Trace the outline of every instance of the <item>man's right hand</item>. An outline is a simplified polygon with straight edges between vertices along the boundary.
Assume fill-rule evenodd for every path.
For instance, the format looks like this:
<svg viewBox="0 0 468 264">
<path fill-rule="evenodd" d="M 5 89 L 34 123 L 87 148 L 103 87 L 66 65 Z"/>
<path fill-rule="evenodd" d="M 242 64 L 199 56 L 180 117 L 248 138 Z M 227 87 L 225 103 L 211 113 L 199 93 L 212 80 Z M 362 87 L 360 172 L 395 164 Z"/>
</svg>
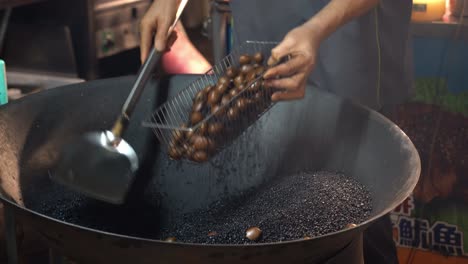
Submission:
<svg viewBox="0 0 468 264">
<path fill-rule="evenodd" d="M 141 20 L 140 29 L 141 38 L 140 51 L 141 60 L 142 64 L 146 60 L 154 41 L 156 49 L 161 52 L 167 49 L 166 47 L 169 36 L 173 32 L 168 32 L 170 27 L 174 21 L 178 6 L 181 1 L 173 0 L 155 0 L 149 9 Z M 155 36 L 153 40 L 154 33 Z"/>
</svg>

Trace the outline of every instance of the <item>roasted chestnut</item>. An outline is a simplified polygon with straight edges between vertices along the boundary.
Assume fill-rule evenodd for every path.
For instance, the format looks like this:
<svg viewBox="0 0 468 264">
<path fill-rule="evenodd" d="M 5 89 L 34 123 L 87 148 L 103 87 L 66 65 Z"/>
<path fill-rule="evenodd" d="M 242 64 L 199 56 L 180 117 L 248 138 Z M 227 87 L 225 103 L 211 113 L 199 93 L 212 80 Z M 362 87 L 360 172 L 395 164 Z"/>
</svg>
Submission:
<svg viewBox="0 0 468 264">
<path fill-rule="evenodd" d="M 217 123 L 213 123 L 209 124 L 208 129 L 208 133 L 213 136 L 217 136 L 218 135 L 222 132 L 223 128 L 223 124 L 219 122 L 215 122 Z"/>
<path fill-rule="evenodd" d="M 256 72 L 253 70 L 247 73 L 245 78 L 246 82 L 250 82 L 254 80 L 257 76 L 256 77 Z"/>
<path fill-rule="evenodd" d="M 229 85 L 227 84 L 229 83 L 221 83 L 217 85 L 215 90 L 220 94 L 222 95 L 223 94 L 227 91 Z"/>
<path fill-rule="evenodd" d="M 242 112 L 243 111 L 247 108 L 247 102 L 245 98 L 239 98 L 236 102 L 236 106 L 239 110 L 240 111 Z"/>
<path fill-rule="evenodd" d="M 253 57 L 254 62 L 258 63 L 256 64 L 261 64 L 263 61 L 263 54 L 260 52 L 258 52 L 254 54 Z"/>
<path fill-rule="evenodd" d="M 192 125 L 194 125 L 203 120 L 203 114 L 202 116 L 201 112 L 192 112 L 191 117 L 191 121 Z"/>
<path fill-rule="evenodd" d="M 223 84 L 229 84 L 230 80 L 228 77 L 224 76 L 223 76 L 219 78 L 217 83 L 218 85 Z"/>
<path fill-rule="evenodd" d="M 199 91 L 195 96 L 194 101 L 195 103 L 200 102 L 205 102 L 207 94 L 207 90 L 206 88 L 204 89 Z"/>
<path fill-rule="evenodd" d="M 193 146 L 194 147 L 196 151 L 202 150 L 206 150 L 208 147 L 208 141 L 206 137 L 200 136 L 197 135 L 192 138 Z"/>
<path fill-rule="evenodd" d="M 239 58 L 239 63 L 242 65 L 249 64 L 251 61 L 251 57 L 249 55 L 245 54 L 243 56 L 242 54 Z"/>
<path fill-rule="evenodd" d="M 176 130 L 172 132 L 172 139 L 175 144 L 177 144 L 181 143 L 182 140 L 184 135 L 182 131 Z"/>
<path fill-rule="evenodd" d="M 247 238 L 252 241 L 256 241 L 261 237 L 262 233 L 261 229 L 257 227 L 250 227 L 250 228 L 246 230 L 246 238 Z"/>
<path fill-rule="evenodd" d="M 235 77 L 234 81 L 234 85 L 237 87 L 238 87 L 243 84 L 244 84 L 245 79 L 243 75 L 237 75 L 239 76 Z"/>
<path fill-rule="evenodd" d="M 262 75 L 264 73 L 265 69 L 263 66 L 258 66 L 260 67 L 255 68 L 255 74 L 258 76 Z"/>
<path fill-rule="evenodd" d="M 165 242 L 175 242 L 176 240 L 176 238 L 174 237 L 169 237 L 165 239 Z"/>
<path fill-rule="evenodd" d="M 245 86 L 246 85 L 242 84 L 236 88 L 238 93 L 242 92 L 245 88 Z"/>
<path fill-rule="evenodd" d="M 227 115 L 228 119 L 232 121 L 237 119 L 239 116 L 239 109 L 237 107 L 233 106 L 234 107 L 230 107 L 227 113 Z"/>
<path fill-rule="evenodd" d="M 212 106 L 216 104 L 220 101 L 221 97 L 221 93 L 219 93 L 216 89 L 214 90 L 213 90 L 209 93 L 208 98 L 208 104 L 212 105 Z"/>
<path fill-rule="evenodd" d="M 242 65 L 240 69 L 241 73 L 245 75 L 246 75 L 250 72 L 254 70 L 253 66 L 249 64 L 244 64 L 246 65 Z"/>
<path fill-rule="evenodd" d="M 227 94 L 223 96 L 221 100 L 221 105 L 225 105 L 229 104 L 231 97 L 229 94 Z"/>
<path fill-rule="evenodd" d="M 190 140 L 193 136 L 194 135 L 194 131 L 192 130 L 187 130 L 189 131 L 185 131 L 185 138 L 186 140 Z"/>
<path fill-rule="evenodd" d="M 206 87 L 205 87 L 204 91 L 205 89 L 205 94 L 207 95 L 213 90 L 215 86 L 214 85 L 210 85 Z"/>
<path fill-rule="evenodd" d="M 208 130 L 208 126 L 206 122 L 204 122 L 201 124 L 200 125 L 196 131 L 197 134 L 200 135 L 206 135 L 206 134 Z"/>
<path fill-rule="evenodd" d="M 220 118 L 221 118 L 224 113 L 225 113 L 225 109 L 224 109 L 219 105 L 213 105 L 211 109 L 211 113 L 214 114 L 215 117 Z"/>
<path fill-rule="evenodd" d="M 237 69 L 231 66 L 232 67 L 228 67 L 226 70 L 226 76 L 232 79 L 233 78 L 237 75 L 238 72 Z"/>
<path fill-rule="evenodd" d="M 196 162 L 200 162 L 198 163 L 204 162 L 208 160 L 208 156 L 206 152 L 204 151 L 197 151 L 192 155 L 192 159 Z"/>
<path fill-rule="evenodd" d="M 232 98 L 236 96 L 239 92 L 238 89 L 233 89 L 229 91 L 229 96 Z"/>
<path fill-rule="evenodd" d="M 193 146 L 186 144 L 184 144 L 183 148 L 187 157 L 190 157 L 188 158 L 192 157 L 195 152 L 195 148 Z"/>
<path fill-rule="evenodd" d="M 257 80 L 248 87 L 248 90 L 252 92 L 256 92 L 260 90 L 261 84 L 262 83 L 258 80 Z"/>
<path fill-rule="evenodd" d="M 194 103 L 192 107 L 192 111 L 195 112 L 200 112 L 202 111 L 204 106 L 204 102 L 202 101 L 198 101 Z"/>
<path fill-rule="evenodd" d="M 171 159 L 178 160 L 180 160 L 182 158 L 183 154 L 183 150 L 181 148 L 174 144 L 172 144 L 169 146 L 168 153 Z"/>
<path fill-rule="evenodd" d="M 261 91 L 254 93 L 253 99 L 257 108 L 262 108 L 266 101 L 265 96 Z"/>
</svg>

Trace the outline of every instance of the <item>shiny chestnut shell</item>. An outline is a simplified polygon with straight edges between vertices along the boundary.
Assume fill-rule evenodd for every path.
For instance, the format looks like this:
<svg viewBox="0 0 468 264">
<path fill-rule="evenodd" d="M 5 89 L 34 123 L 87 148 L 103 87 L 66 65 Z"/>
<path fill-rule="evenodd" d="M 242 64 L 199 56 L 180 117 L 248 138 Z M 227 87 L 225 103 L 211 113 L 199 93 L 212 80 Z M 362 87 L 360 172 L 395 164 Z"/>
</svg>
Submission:
<svg viewBox="0 0 468 264">
<path fill-rule="evenodd" d="M 172 133 L 172 139 L 175 144 L 179 144 L 182 140 L 184 136 L 184 135 L 183 131 L 175 130 Z"/>
<path fill-rule="evenodd" d="M 209 85 L 211 86 L 207 86 L 205 89 L 206 96 L 207 94 L 208 96 L 209 92 L 210 92 L 216 87 L 213 85 Z"/>
<path fill-rule="evenodd" d="M 242 65 L 249 64 L 251 62 L 251 58 L 248 54 L 244 54 L 240 56 L 239 59 L 239 63 Z"/>
<path fill-rule="evenodd" d="M 192 156 L 192 160 L 199 163 L 205 162 L 209 159 L 208 158 L 207 152 L 203 151 L 198 151 L 194 152 Z"/>
<path fill-rule="evenodd" d="M 236 96 L 239 92 L 239 90 L 237 89 L 233 89 L 229 91 L 229 96 L 232 98 Z"/>
<path fill-rule="evenodd" d="M 254 80 L 257 76 L 254 70 L 251 71 L 247 73 L 245 78 L 246 82 L 250 82 Z"/>
<path fill-rule="evenodd" d="M 224 94 L 221 100 L 221 105 L 225 105 L 229 104 L 231 98 L 232 97 L 228 94 L 225 95 Z"/>
<path fill-rule="evenodd" d="M 204 122 L 201 124 L 200 125 L 196 131 L 197 134 L 200 135 L 206 135 L 206 134 L 208 130 L 208 126 L 206 122 Z"/>
<path fill-rule="evenodd" d="M 262 230 L 260 228 L 256 227 L 250 227 L 250 228 L 246 230 L 246 238 L 247 238 L 252 241 L 256 241 L 260 238 L 262 234 Z"/>
<path fill-rule="evenodd" d="M 183 148 L 185 152 L 187 157 L 190 158 L 192 157 L 195 151 L 195 148 L 193 146 L 186 144 L 184 144 Z"/>
<path fill-rule="evenodd" d="M 192 111 L 195 112 L 201 112 L 203 110 L 204 106 L 204 102 L 202 101 L 196 101 L 192 106 Z"/>
<path fill-rule="evenodd" d="M 246 86 L 243 84 L 242 84 L 236 88 L 238 93 L 242 92 L 245 88 Z"/>
<path fill-rule="evenodd" d="M 226 76 L 232 79 L 233 78 L 238 74 L 238 70 L 235 68 L 231 66 L 232 67 L 228 67 L 226 70 Z"/>
<path fill-rule="evenodd" d="M 192 112 L 191 117 L 191 121 L 192 125 L 194 125 L 198 123 L 203 120 L 204 117 L 203 116 L 201 113 L 202 112 Z"/>
<path fill-rule="evenodd" d="M 247 104 L 247 100 L 244 98 L 239 98 L 236 102 L 236 107 L 240 110 L 238 111 L 242 111 L 246 110 L 247 106 L 248 106 Z"/>
<path fill-rule="evenodd" d="M 263 61 L 264 57 L 262 53 L 260 52 L 256 52 L 253 56 L 253 61 L 258 64 L 261 64 Z"/>
<path fill-rule="evenodd" d="M 193 146 L 196 151 L 202 150 L 206 150 L 208 147 L 208 143 L 209 145 L 207 138 L 203 136 L 198 136 L 198 135 L 192 138 Z"/>
<path fill-rule="evenodd" d="M 249 64 L 244 64 L 246 65 L 242 65 L 240 69 L 241 73 L 245 75 L 246 75 L 250 72 L 254 70 L 254 67 L 253 66 Z"/>
<path fill-rule="evenodd" d="M 225 109 L 224 109 L 219 105 L 213 105 L 211 109 L 211 113 L 214 114 L 215 117 L 220 118 L 221 118 L 224 113 L 226 112 Z"/>
<path fill-rule="evenodd" d="M 207 90 L 206 88 L 204 89 L 199 91 L 195 96 L 194 101 L 195 103 L 200 102 L 205 102 L 206 100 L 207 94 Z"/>
<path fill-rule="evenodd" d="M 237 107 L 233 106 L 234 107 L 230 107 L 227 113 L 227 115 L 228 119 L 232 121 L 237 119 L 239 116 L 239 109 Z"/>
<path fill-rule="evenodd" d="M 175 242 L 176 240 L 176 238 L 174 237 L 169 237 L 164 240 L 166 242 Z"/>
<path fill-rule="evenodd" d="M 190 140 L 193 136 L 195 134 L 193 130 L 187 130 L 189 131 L 185 131 L 185 138 L 186 140 Z"/>
<path fill-rule="evenodd" d="M 266 69 L 262 66 L 260 66 L 254 69 L 256 75 L 259 76 L 263 74 L 265 70 Z"/>
<path fill-rule="evenodd" d="M 218 85 L 223 84 L 229 84 L 230 80 L 231 79 L 226 76 L 223 76 L 219 78 L 217 82 Z"/>
<path fill-rule="evenodd" d="M 222 132 L 224 127 L 222 123 L 218 122 L 216 122 L 208 125 L 208 133 L 213 136 L 217 136 L 218 134 Z"/>
<path fill-rule="evenodd" d="M 252 92 L 256 92 L 260 90 L 261 85 L 261 81 L 257 80 L 248 87 L 248 90 Z"/>
<path fill-rule="evenodd" d="M 228 90 L 228 85 L 229 87 L 228 83 L 221 83 L 223 84 L 218 84 L 215 89 L 216 91 L 222 95 L 223 94 Z"/>
<path fill-rule="evenodd" d="M 220 101 L 221 97 L 221 93 L 220 93 L 215 89 L 211 91 L 208 96 L 208 104 L 213 105 L 217 104 Z"/>
<path fill-rule="evenodd" d="M 234 84 L 237 88 L 238 87 L 243 84 L 244 84 L 245 80 L 244 76 L 243 75 L 239 75 L 235 77 L 234 80 Z"/>
<path fill-rule="evenodd" d="M 169 146 L 168 153 L 169 157 L 174 160 L 180 160 L 182 158 L 183 154 L 183 149 L 179 147 L 174 144 L 172 144 Z"/>
</svg>

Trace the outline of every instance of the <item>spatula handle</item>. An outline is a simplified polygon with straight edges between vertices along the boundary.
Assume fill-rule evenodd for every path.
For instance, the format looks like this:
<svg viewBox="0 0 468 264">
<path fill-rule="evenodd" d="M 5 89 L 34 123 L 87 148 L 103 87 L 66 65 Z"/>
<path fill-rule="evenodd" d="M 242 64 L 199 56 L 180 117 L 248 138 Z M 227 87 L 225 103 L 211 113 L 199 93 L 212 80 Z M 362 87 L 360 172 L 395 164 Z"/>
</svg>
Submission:
<svg viewBox="0 0 468 264">
<path fill-rule="evenodd" d="M 140 68 L 135 81 L 133 85 L 132 89 L 122 109 L 121 114 L 118 119 L 113 128 L 112 131 L 116 137 L 120 137 L 127 125 L 134 110 L 145 87 L 148 81 L 151 77 L 162 55 L 162 53 L 158 51 L 153 47 L 147 59 L 144 63 Z"/>
<path fill-rule="evenodd" d="M 151 77 L 154 72 L 159 61 L 162 55 L 162 53 L 153 48 L 150 53 L 147 59 L 140 69 L 137 75 L 136 80 L 128 97 L 122 109 L 122 115 L 129 118 L 132 114 L 135 108 L 144 88 L 148 81 Z"/>
<path fill-rule="evenodd" d="M 163 53 L 158 51 L 153 46 L 148 57 L 142 66 L 141 66 L 137 75 L 137 78 L 127 99 L 123 107 L 120 115 L 113 127 L 112 130 L 113 133 L 116 138 L 120 138 L 127 127 L 131 116 L 147 83 L 155 69 Z M 176 25 L 179 20 L 188 0 L 181 0 L 178 7 L 173 24 L 169 28 L 169 33 L 173 31 Z"/>
</svg>

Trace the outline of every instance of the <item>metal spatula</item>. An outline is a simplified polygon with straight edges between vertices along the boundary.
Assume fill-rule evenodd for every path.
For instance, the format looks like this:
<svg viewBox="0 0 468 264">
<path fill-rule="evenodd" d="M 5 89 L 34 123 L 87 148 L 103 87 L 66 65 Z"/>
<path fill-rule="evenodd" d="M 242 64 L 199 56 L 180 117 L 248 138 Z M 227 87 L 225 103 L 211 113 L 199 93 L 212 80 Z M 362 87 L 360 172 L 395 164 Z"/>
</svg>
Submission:
<svg viewBox="0 0 468 264">
<path fill-rule="evenodd" d="M 51 176 L 53 180 L 74 190 L 96 199 L 111 203 L 120 204 L 124 202 L 127 193 L 134 180 L 135 173 L 139 166 L 138 158 L 134 150 L 122 137 L 129 123 L 130 119 L 145 86 L 159 61 L 162 53 L 153 48 L 145 62 L 140 69 L 132 89 L 123 107 L 121 112 L 111 131 L 92 132 L 86 134 L 77 141 L 66 145 L 62 151 L 61 156 L 55 171 Z M 180 4 L 174 22 L 170 28 L 170 32 L 173 30 L 188 0 L 183 0 Z"/>
</svg>

